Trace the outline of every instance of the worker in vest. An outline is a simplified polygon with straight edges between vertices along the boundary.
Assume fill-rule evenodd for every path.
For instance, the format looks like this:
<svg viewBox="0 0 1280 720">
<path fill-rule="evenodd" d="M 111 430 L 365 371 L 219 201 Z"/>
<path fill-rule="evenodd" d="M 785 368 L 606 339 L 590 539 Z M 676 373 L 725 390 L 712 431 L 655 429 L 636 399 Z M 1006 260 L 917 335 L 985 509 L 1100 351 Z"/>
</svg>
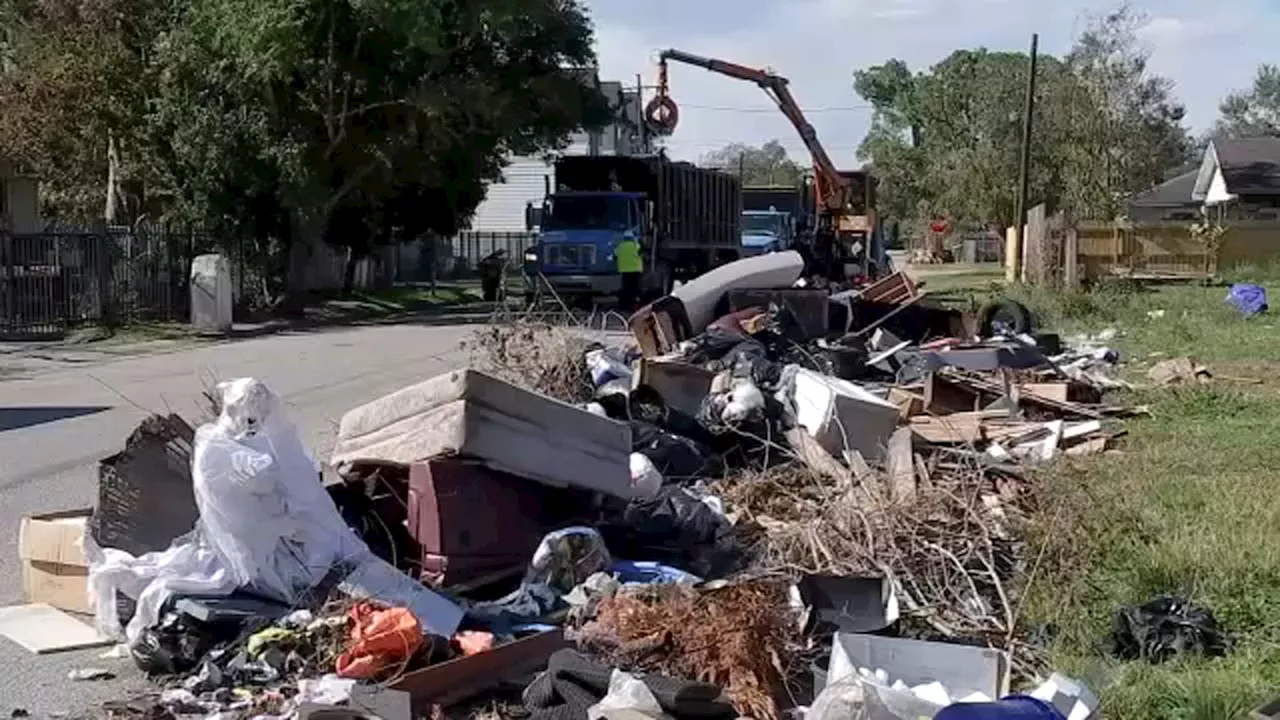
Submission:
<svg viewBox="0 0 1280 720">
<path fill-rule="evenodd" d="M 625 237 L 615 248 L 616 268 L 621 277 L 621 285 L 619 295 L 619 309 L 629 312 L 634 310 L 640 294 L 641 282 L 644 266 L 640 245 L 637 240 L 632 237 Z"/>
</svg>

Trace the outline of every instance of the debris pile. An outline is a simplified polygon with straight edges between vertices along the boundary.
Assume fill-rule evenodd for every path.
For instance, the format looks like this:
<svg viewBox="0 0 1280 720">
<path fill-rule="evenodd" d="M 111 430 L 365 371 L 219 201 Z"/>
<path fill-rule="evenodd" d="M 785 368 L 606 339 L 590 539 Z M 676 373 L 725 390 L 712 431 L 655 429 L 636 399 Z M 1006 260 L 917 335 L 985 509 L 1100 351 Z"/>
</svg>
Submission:
<svg viewBox="0 0 1280 720">
<path fill-rule="evenodd" d="M 1097 704 L 1079 685 L 1055 675 L 1031 697 L 1005 701 L 1013 685 L 1043 681 L 1050 671 L 1019 625 L 1020 578 L 1028 561 L 1022 513 L 1036 486 L 1033 467 L 1059 456 L 1102 453 L 1118 435 L 1125 409 L 1102 402 L 1117 356 L 1103 346 L 1034 334 L 1026 308 L 1002 302 L 972 316 L 928 303 L 927 293 L 902 274 L 837 294 L 796 285 L 802 263 L 765 255 L 722 266 L 632 315 L 630 337 L 587 337 L 569 330 L 521 322 L 485 327 L 472 342 L 473 367 L 444 373 L 348 411 L 325 468 L 310 457 L 275 393 L 253 378 L 221 383 L 214 392 L 218 418 L 193 431 L 177 418 L 143 424 L 121 455 L 104 460 L 103 491 L 95 509 L 33 519 L 23 538 L 29 601 L 95 616 L 96 642 L 115 644 L 159 683 L 155 694 L 106 705 L 112 716 L 299 717 L 336 705 L 388 720 L 406 720 L 516 687 L 523 713 L 552 720 L 619 715 L 780 718 L 796 710 L 882 718 L 873 707 L 928 707 L 929 716 L 955 703 L 1033 703 L 1050 717 L 1087 718 Z M 50 558 L 88 569 L 78 586 L 41 584 L 36 564 Z M 40 532 L 48 543 L 83 538 L 83 556 L 34 548 Z M 163 519 L 137 498 L 161 492 L 173 509 Z"/>
</svg>

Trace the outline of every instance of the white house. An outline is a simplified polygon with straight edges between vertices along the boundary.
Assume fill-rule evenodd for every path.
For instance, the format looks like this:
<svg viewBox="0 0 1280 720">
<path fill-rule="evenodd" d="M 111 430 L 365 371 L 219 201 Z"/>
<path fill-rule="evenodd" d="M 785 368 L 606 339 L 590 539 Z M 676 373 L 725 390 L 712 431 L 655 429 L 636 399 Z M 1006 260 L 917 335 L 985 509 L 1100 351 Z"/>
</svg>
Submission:
<svg viewBox="0 0 1280 720">
<path fill-rule="evenodd" d="M 477 209 L 471 224 L 471 230 L 483 232 L 522 232 L 526 230 L 526 212 L 529 207 L 540 207 L 548 182 L 554 187 L 553 164 L 543 157 L 513 157 L 503 173 L 503 181 L 491 184 L 484 200 Z M 576 134 L 562 154 L 638 154 L 648 151 L 635 128 L 639 127 L 642 109 L 638 88 L 625 88 L 621 82 L 602 82 L 598 85 L 614 109 L 619 120 L 597 132 Z"/>
</svg>

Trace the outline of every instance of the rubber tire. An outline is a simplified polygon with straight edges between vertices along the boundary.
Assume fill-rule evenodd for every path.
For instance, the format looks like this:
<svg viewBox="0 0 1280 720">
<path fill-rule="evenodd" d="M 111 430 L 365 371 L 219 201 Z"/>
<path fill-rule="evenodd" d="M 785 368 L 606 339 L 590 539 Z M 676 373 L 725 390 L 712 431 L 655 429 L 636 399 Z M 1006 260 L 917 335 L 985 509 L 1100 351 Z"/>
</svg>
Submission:
<svg viewBox="0 0 1280 720">
<path fill-rule="evenodd" d="M 1030 310 L 1019 302 L 1007 299 L 997 299 L 984 304 L 977 313 L 977 320 L 980 336 L 985 337 L 992 337 L 994 333 L 994 326 L 997 320 L 1007 325 L 1011 325 L 1011 330 L 1016 334 L 1030 333 L 1033 328 L 1033 318 Z"/>
</svg>

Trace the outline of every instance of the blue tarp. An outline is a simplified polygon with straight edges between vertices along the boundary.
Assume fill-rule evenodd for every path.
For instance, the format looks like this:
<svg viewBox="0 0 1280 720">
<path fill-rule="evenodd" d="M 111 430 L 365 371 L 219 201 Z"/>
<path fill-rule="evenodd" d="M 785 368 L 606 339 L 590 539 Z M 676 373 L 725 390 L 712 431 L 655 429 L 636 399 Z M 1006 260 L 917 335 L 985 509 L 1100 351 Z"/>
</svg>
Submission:
<svg viewBox="0 0 1280 720">
<path fill-rule="evenodd" d="M 1265 289 L 1259 285 L 1247 283 L 1239 283 L 1231 285 L 1226 299 L 1244 315 L 1253 315 L 1266 311 L 1268 307 Z"/>
</svg>

